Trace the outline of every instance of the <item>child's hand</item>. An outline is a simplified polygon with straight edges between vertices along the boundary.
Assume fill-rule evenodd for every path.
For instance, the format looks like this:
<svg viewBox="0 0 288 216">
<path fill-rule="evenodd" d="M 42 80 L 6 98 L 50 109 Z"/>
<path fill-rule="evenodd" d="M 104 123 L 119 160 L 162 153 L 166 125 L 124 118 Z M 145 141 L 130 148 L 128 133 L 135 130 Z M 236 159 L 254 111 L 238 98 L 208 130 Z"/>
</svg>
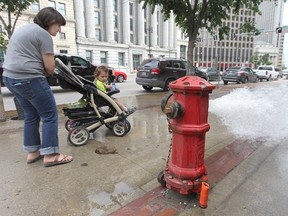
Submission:
<svg viewBox="0 0 288 216">
<path fill-rule="evenodd" d="M 109 90 L 111 90 L 112 86 L 113 85 L 106 85 L 106 89 Z"/>
</svg>

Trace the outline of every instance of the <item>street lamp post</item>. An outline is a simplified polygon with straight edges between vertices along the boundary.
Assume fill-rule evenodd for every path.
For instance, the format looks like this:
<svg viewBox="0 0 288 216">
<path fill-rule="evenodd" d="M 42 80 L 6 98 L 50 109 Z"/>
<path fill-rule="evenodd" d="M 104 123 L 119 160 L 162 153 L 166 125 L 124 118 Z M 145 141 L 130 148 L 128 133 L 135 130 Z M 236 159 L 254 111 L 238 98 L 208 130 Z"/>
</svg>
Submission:
<svg viewBox="0 0 288 216">
<path fill-rule="evenodd" d="M 153 26 L 152 28 L 149 24 L 148 31 L 149 41 L 148 42 L 149 50 L 148 48 L 149 58 L 153 57 L 152 56 L 151 51 L 151 33 L 153 33 Z"/>
</svg>

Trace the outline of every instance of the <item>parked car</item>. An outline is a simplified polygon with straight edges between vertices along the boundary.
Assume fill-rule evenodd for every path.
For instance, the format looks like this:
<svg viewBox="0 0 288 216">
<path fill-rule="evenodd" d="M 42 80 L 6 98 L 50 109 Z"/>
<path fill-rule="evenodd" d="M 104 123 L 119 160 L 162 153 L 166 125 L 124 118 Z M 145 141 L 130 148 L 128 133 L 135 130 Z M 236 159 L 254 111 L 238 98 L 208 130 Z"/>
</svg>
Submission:
<svg viewBox="0 0 288 216">
<path fill-rule="evenodd" d="M 282 76 L 287 79 L 288 77 L 288 69 L 284 69 L 283 71 L 282 69 Z"/>
<path fill-rule="evenodd" d="M 143 88 L 148 91 L 152 90 L 153 87 L 159 87 L 163 89 L 165 91 L 169 90 L 169 83 L 177 79 L 186 75 L 187 62 L 186 61 L 182 59 L 164 58 L 150 58 L 152 59 L 147 59 L 143 61 L 140 65 L 137 70 L 136 82 L 138 85 L 142 85 Z"/>
<path fill-rule="evenodd" d="M 235 66 L 229 68 L 223 73 L 222 78 L 224 85 L 227 85 L 229 81 L 230 82 L 243 83 L 252 82 L 257 82 L 258 80 L 257 74 L 254 72 L 253 72 L 252 68 L 248 67 L 245 67 Z"/>
<path fill-rule="evenodd" d="M 187 61 L 183 59 L 173 58 L 150 58 L 152 59 L 147 59 L 143 61 L 137 69 L 136 83 L 142 86 L 146 91 L 151 91 L 153 87 L 157 87 L 161 88 L 165 91 L 169 90 L 169 83 L 176 80 L 181 77 L 185 76 L 187 71 Z M 195 72 L 197 76 L 204 78 L 203 72 L 199 71 L 195 68 Z"/>
<path fill-rule="evenodd" d="M 208 81 L 213 81 L 218 80 L 219 76 L 219 72 L 215 69 L 211 67 L 199 67 L 198 66 L 197 71 L 200 71 L 204 73 L 200 76 L 203 78 Z"/>
<path fill-rule="evenodd" d="M 93 81 L 94 79 L 94 72 L 96 68 L 103 64 L 93 64 L 88 61 L 85 59 L 79 56 L 75 55 L 64 54 L 60 53 L 61 54 L 55 54 L 55 58 L 59 58 L 64 64 L 68 66 L 75 75 L 78 75 L 88 80 Z M 63 89 L 68 88 L 55 76 L 57 75 L 53 75 L 49 77 L 47 77 L 48 81 L 51 86 L 56 85 L 60 85 Z M 111 83 L 115 78 L 115 76 L 113 72 L 113 68 L 106 65 L 108 67 L 109 73 L 109 77 L 108 82 Z"/>
<path fill-rule="evenodd" d="M 125 72 L 117 70 L 114 69 L 115 80 L 118 82 L 125 82 L 123 81 L 127 80 L 127 74 Z"/>
<path fill-rule="evenodd" d="M 279 74 L 280 70 L 277 68 L 276 68 L 272 65 L 260 65 L 257 69 L 256 74 L 257 72 L 258 77 L 262 82 L 265 78 L 265 80 L 268 81 L 272 79 L 278 79 L 280 75 Z"/>
</svg>

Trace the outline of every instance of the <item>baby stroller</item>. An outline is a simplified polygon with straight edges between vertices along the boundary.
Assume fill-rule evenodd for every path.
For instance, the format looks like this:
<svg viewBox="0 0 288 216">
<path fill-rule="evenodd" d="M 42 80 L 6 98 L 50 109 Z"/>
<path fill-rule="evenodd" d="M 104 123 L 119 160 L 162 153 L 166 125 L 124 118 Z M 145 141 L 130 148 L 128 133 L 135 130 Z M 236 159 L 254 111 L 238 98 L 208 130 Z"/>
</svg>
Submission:
<svg viewBox="0 0 288 216">
<path fill-rule="evenodd" d="M 117 89 L 107 94 L 97 89 L 94 83 L 79 76 L 74 75 L 70 70 L 60 59 L 56 58 L 55 61 L 56 62 L 55 73 L 59 80 L 60 84 L 64 82 L 69 88 L 78 92 L 83 95 L 82 100 L 86 103 L 81 107 L 63 107 L 64 114 L 68 119 L 65 124 L 65 128 L 69 131 L 68 137 L 68 141 L 75 146 L 85 145 L 89 139 L 89 134 L 103 125 L 110 129 L 112 129 L 115 135 L 121 137 L 128 133 L 131 129 L 131 125 L 127 119 L 128 114 L 122 111 L 110 96 L 121 91 Z"/>
</svg>

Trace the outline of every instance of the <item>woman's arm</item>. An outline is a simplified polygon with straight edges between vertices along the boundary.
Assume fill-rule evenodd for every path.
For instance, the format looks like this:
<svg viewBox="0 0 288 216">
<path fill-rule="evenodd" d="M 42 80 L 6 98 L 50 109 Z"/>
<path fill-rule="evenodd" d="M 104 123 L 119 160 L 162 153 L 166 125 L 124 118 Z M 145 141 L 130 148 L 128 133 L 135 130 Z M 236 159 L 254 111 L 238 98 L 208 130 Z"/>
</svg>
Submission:
<svg viewBox="0 0 288 216">
<path fill-rule="evenodd" d="M 44 67 L 46 74 L 44 75 L 48 76 L 52 75 L 54 72 L 55 67 L 55 63 L 54 54 L 44 54 L 42 55 L 44 66 Z"/>
</svg>

